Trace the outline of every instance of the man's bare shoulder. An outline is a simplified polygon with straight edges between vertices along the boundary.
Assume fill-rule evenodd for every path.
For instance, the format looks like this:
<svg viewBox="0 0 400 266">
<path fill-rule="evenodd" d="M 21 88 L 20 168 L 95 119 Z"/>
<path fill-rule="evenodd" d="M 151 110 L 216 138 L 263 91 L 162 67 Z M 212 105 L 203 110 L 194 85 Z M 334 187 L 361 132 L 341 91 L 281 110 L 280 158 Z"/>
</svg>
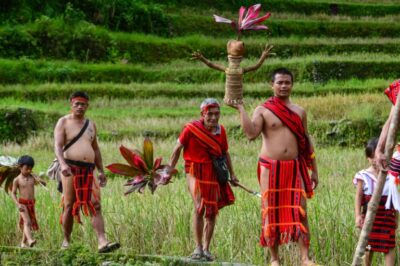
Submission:
<svg viewBox="0 0 400 266">
<path fill-rule="evenodd" d="M 291 103 L 289 107 L 290 109 L 296 113 L 303 119 L 306 114 L 306 112 L 304 108 L 297 104 Z"/>
<path fill-rule="evenodd" d="M 269 110 L 263 106 L 261 105 L 260 105 L 256 107 L 254 111 L 255 114 L 262 114 L 266 112 L 269 112 Z"/>
<path fill-rule="evenodd" d="M 70 119 L 70 115 L 68 115 L 70 114 L 66 115 L 58 119 L 57 124 L 59 125 L 63 125 Z"/>
</svg>

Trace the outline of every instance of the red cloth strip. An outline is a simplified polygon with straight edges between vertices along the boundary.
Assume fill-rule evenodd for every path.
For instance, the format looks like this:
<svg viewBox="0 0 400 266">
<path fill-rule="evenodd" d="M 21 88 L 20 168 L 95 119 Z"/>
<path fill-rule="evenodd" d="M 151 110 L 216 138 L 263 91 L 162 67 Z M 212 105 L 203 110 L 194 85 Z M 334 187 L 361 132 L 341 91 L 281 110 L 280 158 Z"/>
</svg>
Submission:
<svg viewBox="0 0 400 266">
<path fill-rule="evenodd" d="M 40 229 L 39 228 L 36 217 L 35 212 L 35 200 L 33 199 L 31 200 L 20 198 L 19 197 L 18 202 L 21 204 L 25 206 L 26 206 L 30 220 L 31 227 L 31 231 L 32 230 L 36 231 Z M 24 222 L 22 215 L 20 213 L 19 226 L 21 230 L 23 230 Z"/>
</svg>

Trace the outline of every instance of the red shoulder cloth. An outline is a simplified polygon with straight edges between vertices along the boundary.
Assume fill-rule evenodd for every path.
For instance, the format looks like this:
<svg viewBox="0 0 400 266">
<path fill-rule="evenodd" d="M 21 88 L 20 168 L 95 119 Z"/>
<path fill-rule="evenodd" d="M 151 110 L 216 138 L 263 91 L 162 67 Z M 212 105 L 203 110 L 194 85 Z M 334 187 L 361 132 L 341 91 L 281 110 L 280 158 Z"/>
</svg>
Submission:
<svg viewBox="0 0 400 266">
<path fill-rule="evenodd" d="M 397 95 L 400 89 L 400 80 L 395 80 L 397 81 L 392 82 L 389 86 L 384 92 L 392 103 L 394 105 L 395 105 L 397 97 Z"/>
<path fill-rule="evenodd" d="M 299 151 L 300 169 L 305 184 L 305 188 L 308 195 L 311 196 L 312 192 L 312 185 L 310 177 L 307 168 L 311 169 L 313 153 L 309 140 L 305 133 L 305 129 L 303 125 L 301 117 L 296 113 L 291 110 L 284 102 L 277 97 L 273 96 L 268 99 L 262 106 L 269 110 L 280 119 L 285 126 L 287 126 L 296 137 Z"/>
<path fill-rule="evenodd" d="M 198 120 L 186 124 L 186 128 L 188 128 L 204 145 L 210 149 L 210 153 L 216 156 L 220 156 L 223 154 L 221 146 L 219 142 L 214 137 L 204 126 L 202 122 Z"/>
</svg>

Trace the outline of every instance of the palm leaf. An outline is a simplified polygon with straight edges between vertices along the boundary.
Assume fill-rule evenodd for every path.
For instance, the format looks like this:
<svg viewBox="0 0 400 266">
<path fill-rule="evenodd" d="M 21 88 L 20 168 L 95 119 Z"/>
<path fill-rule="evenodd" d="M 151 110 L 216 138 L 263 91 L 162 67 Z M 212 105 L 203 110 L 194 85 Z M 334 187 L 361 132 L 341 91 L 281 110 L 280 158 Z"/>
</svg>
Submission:
<svg viewBox="0 0 400 266">
<path fill-rule="evenodd" d="M 143 144 L 143 158 L 147 166 L 147 170 L 148 168 L 149 170 L 153 168 L 153 145 L 150 139 L 146 137 Z"/>
</svg>

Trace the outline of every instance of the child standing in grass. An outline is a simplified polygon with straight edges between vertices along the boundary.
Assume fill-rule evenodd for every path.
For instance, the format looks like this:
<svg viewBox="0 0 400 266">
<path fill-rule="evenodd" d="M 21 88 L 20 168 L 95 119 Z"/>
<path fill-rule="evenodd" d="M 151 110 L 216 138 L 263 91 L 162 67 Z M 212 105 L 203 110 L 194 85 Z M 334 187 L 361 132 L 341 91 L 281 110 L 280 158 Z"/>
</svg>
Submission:
<svg viewBox="0 0 400 266">
<path fill-rule="evenodd" d="M 20 215 L 19 226 L 23 231 L 23 235 L 21 243 L 21 247 L 32 247 L 36 244 L 36 240 L 32 236 L 32 230 L 37 230 L 39 229 L 35 215 L 35 206 L 34 187 L 35 183 L 39 182 L 46 186 L 46 182 L 38 177 L 33 176 L 32 171 L 34 164 L 34 159 L 28 155 L 24 155 L 19 158 L 18 163 L 20 171 L 20 174 L 14 179 L 13 184 L 11 196 L 15 202 L 19 210 Z M 19 193 L 19 198 L 17 198 L 17 189 Z"/>
<path fill-rule="evenodd" d="M 371 265 L 372 262 L 373 252 L 383 252 L 385 255 L 385 265 L 395 265 L 395 235 L 397 224 L 397 219 L 398 201 L 399 197 L 395 181 L 395 176 L 394 172 L 389 171 L 384 187 L 379 205 L 370 235 L 369 234 L 368 244 L 366 248 L 365 265 Z M 367 205 L 371 198 L 378 179 L 379 167 L 374 155 L 378 142 L 378 138 L 373 138 L 368 141 L 365 150 L 365 154 L 369 163 L 369 167 L 358 172 L 354 177 L 353 182 L 356 187 L 355 208 L 355 223 L 358 228 L 362 228 L 367 210 Z M 392 161 L 400 159 L 400 153 L 398 150 L 393 156 Z"/>
</svg>

